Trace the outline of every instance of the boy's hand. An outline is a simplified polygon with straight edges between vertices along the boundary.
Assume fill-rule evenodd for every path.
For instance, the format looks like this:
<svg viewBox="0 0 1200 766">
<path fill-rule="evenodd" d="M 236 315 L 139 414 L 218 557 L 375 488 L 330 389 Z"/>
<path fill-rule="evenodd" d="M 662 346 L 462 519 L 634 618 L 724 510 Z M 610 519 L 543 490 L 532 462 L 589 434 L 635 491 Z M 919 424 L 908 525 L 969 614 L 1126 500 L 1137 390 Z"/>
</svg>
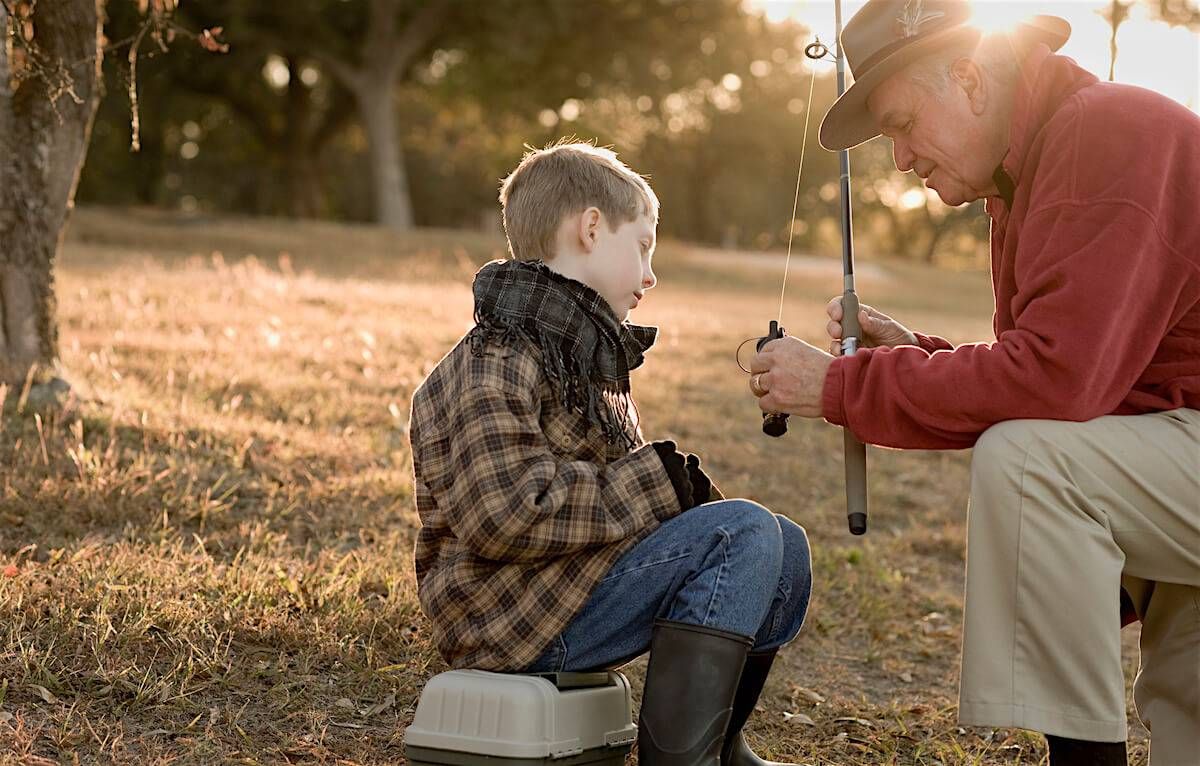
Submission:
<svg viewBox="0 0 1200 766">
<path fill-rule="evenodd" d="M 693 491 L 692 496 L 692 507 L 697 506 L 723 497 L 711 480 L 700 467 L 700 458 L 694 454 L 686 454 L 686 464 Z"/>
<path fill-rule="evenodd" d="M 650 446 L 655 450 L 674 488 L 682 511 L 686 511 L 695 505 L 693 501 L 694 490 L 689 469 L 685 455 L 679 452 L 674 441 L 667 440 L 653 442 Z"/>
</svg>

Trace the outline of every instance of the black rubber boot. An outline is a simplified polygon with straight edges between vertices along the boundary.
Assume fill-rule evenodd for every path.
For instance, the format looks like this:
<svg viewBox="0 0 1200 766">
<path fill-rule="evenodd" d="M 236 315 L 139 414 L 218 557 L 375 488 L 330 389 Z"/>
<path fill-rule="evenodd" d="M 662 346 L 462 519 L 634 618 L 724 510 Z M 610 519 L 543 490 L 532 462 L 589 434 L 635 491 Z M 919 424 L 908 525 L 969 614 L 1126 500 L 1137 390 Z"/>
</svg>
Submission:
<svg viewBox="0 0 1200 766">
<path fill-rule="evenodd" d="M 752 638 L 720 630 L 665 620 L 657 620 L 654 628 L 638 724 L 638 759 L 640 766 L 719 766 L 722 746 L 732 711 L 735 694 Z"/>
<path fill-rule="evenodd" d="M 735 697 L 732 714 L 721 755 L 720 766 L 796 766 L 798 765 L 766 761 L 755 754 L 746 743 L 742 730 L 754 709 L 778 651 L 778 649 L 765 651 L 748 653 L 741 679 Z"/>
<path fill-rule="evenodd" d="M 1126 743 L 1096 742 L 1071 739 L 1050 735 L 1046 735 L 1050 753 L 1050 766 L 1127 766 Z"/>
</svg>

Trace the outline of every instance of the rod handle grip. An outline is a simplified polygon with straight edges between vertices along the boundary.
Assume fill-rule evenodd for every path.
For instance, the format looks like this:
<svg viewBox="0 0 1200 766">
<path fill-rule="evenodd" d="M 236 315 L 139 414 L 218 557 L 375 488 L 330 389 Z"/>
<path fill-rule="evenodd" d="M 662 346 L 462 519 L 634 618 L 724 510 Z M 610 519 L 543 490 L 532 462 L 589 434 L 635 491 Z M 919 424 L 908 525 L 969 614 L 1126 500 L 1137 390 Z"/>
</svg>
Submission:
<svg viewBox="0 0 1200 766">
<path fill-rule="evenodd" d="M 866 532 L 867 522 L 866 447 L 848 428 L 843 428 L 848 527 L 853 535 L 861 535 Z M 847 290 L 843 293 L 842 344 L 842 355 L 855 353 L 861 340 L 861 329 L 858 318 L 859 302 L 854 290 Z"/>
</svg>

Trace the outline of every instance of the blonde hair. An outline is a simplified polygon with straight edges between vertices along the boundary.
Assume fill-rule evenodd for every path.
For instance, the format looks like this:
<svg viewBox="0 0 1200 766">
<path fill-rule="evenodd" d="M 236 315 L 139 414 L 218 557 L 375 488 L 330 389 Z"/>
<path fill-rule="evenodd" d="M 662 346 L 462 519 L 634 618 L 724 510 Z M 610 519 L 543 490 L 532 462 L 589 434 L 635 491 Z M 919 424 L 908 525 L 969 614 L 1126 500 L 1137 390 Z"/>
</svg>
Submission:
<svg viewBox="0 0 1200 766">
<path fill-rule="evenodd" d="M 614 232 L 621 224 L 634 221 L 641 215 L 648 215 L 657 223 L 659 201 L 645 178 L 625 165 L 612 150 L 572 139 L 562 139 L 541 149 L 529 147 L 521 162 L 501 183 L 499 197 L 502 208 L 504 228 L 512 257 L 518 260 L 551 260 L 556 252 L 556 238 L 559 227 L 567 216 L 580 213 L 590 207 L 598 207 Z"/>
</svg>

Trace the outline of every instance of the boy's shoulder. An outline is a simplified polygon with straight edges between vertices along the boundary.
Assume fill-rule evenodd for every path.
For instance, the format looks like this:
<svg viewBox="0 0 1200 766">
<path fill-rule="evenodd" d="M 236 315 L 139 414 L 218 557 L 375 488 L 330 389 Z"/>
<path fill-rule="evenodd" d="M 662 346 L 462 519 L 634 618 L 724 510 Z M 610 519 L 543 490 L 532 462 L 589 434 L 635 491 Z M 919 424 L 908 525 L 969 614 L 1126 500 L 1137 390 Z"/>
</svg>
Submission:
<svg viewBox="0 0 1200 766">
<path fill-rule="evenodd" d="M 524 396 L 535 396 L 543 376 L 540 361 L 540 351 L 532 344 L 519 337 L 504 343 L 484 339 L 473 329 L 466 333 L 432 370 L 413 394 L 414 410 L 420 401 L 426 401 L 440 407 L 453 399 L 457 399 L 470 389 L 480 387 L 492 388 Z"/>
</svg>

